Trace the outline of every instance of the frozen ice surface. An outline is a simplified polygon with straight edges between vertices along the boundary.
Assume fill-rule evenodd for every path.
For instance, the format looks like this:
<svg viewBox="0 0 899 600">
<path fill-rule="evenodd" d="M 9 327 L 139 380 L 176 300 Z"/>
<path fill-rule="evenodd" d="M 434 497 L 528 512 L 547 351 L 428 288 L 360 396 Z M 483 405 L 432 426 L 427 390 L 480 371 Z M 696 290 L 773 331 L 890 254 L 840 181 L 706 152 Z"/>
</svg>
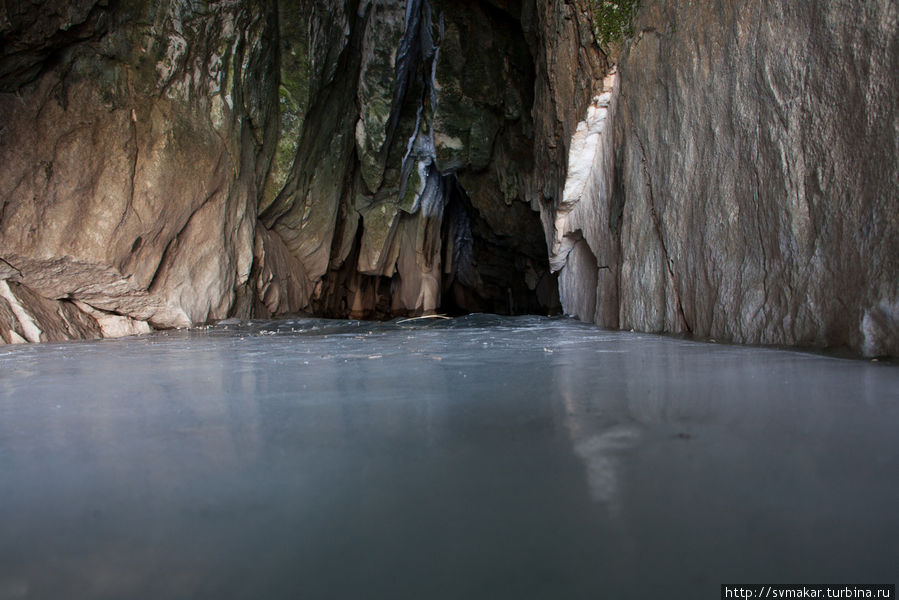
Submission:
<svg viewBox="0 0 899 600">
<path fill-rule="evenodd" d="M 899 367 L 788 351 L 696 343 L 672 338 L 604 331 L 571 320 L 474 315 L 454 320 L 377 323 L 303 319 L 235 324 L 109 341 L 0 348 L 0 598 L 491 598 L 714 598 L 722 582 L 895 582 L 899 557 Z"/>
</svg>

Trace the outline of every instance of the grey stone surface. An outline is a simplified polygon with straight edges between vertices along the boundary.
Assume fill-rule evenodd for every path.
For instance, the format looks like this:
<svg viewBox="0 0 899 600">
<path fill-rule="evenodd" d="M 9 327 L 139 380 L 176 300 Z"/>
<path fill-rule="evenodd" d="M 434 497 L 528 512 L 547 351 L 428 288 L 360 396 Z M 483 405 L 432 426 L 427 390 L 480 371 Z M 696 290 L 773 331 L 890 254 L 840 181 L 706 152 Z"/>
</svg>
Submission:
<svg viewBox="0 0 899 600">
<path fill-rule="evenodd" d="M 622 65 L 622 99 L 619 126 L 623 199 L 620 311 L 623 328 L 678 331 L 748 343 L 848 346 L 868 354 L 899 354 L 899 77 L 899 6 L 890 0 L 855 3 L 819 0 L 811 2 L 648 3 L 637 26 L 639 33 Z"/>
<path fill-rule="evenodd" d="M 591 175 L 611 191 L 594 196 L 584 232 L 598 266 L 610 266 L 609 284 L 597 293 L 595 321 L 601 325 L 752 343 L 848 348 L 868 355 L 899 354 L 899 77 L 899 7 L 890 0 L 855 3 L 821 0 L 810 2 L 671 2 L 645 1 L 637 23 L 637 35 L 622 56 L 620 100 L 615 120 L 614 169 L 600 168 Z M 574 290 L 568 303 L 586 303 L 583 290 Z"/>
</svg>

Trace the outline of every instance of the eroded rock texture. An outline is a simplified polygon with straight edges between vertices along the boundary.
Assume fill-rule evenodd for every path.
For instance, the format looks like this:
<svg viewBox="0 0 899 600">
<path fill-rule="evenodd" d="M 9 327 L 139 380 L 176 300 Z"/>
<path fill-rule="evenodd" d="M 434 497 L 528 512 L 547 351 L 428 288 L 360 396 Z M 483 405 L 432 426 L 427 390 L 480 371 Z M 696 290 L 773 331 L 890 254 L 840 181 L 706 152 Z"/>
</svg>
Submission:
<svg viewBox="0 0 899 600">
<path fill-rule="evenodd" d="M 274 5 L 227 2 L 189 3 L 174 1 L 149 3 L 137 2 L 100 2 L 11 4 L 0 21 L 4 42 L 0 59 L 0 204 L 0 256 L 8 283 L 3 289 L 8 303 L 24 313 L 17 325 L 0 315 L 0 328 L 11 332 L 28 320 L 35 329 L 25 339 L 61 339 L 146 330 L 146 323 L 164 327 L 182 326 L 227 316 L 251 271 L 258 191 L 264 183 L 277 135 L 277 54 L 264 40 L 277 36 Z"/>
<path fill-rule="evenodd" d="M 899 354 L 899 77 L 899 7 L 890 0 L 855 3 L 832 1 L 644 2 L 634 39 L 620 64 L 621 81 L 613 137 L 597 143 L 588 206 L 576 210 L 581 236 L 562 228 L 569 240 L 561 253 L 563 301 L 574 313 L 603 325 L 750 343 L 848 347 L 868 355 Z"/>
<path fill-rule="evenodd" d="M 633 39 L 613 72 L 594 41 L 590 0 L 248 0 L 134 2 L 78 1 L 0 3 L 0 337 L 5 343 L 117 335 L 219 319 L 307 312 L 328 316 L 383 317 L 436 311 L 553 312 L 561 302 L 566 313 L 607 326 L 751 343 L 844 346 L 868 354 L 899 354 L 899 162 L 897 8 L 894 1 L 734 2 L 645 0 Z"/>
<path fill-rule="evenodd" d="M 313 15 L 306 29 L 287 26 L 293 15 L 281 4 L 282 134 L 277 161 L 260 207 L 260 226 L 256 265 L 292 260 L 290 280 L 260 272 L 255 314 L 305 310 L 329 316 L 378 317 L 434 311 L 553 312 L 558 304 L 556 280 L 547 267 L 546 237 L 539 216 L 542 201 L 551 204 L 561 193 L 570 135 L 579 114 L 592 96 L 595 78 L 606 64 L 593 42 L 586 2 L 561 3 L 418 0 L 381 0 L 356 3 L 300 3 L 299 13 Z"/>
<path fill-rule="evenodd" d="M 570 134 L 606 64 L 592 40 L 587 0 L 548 3 L 531 0 L 297 0 L 140 3 L 81 0 L 77 2 L 8 3 L 0 7 L 0 202 L 0 280 L 7 281 L 0 310 L 4 341 L 89 337 L 195 324 L 230 316 L 265 316 L 305 311 L 330 316 L 378 317 L 434 311 L 552 312 L 558 305 L 556 278 L 548 270 L 546 238 L 539 211 L 561 197 Z"/>
</svg>

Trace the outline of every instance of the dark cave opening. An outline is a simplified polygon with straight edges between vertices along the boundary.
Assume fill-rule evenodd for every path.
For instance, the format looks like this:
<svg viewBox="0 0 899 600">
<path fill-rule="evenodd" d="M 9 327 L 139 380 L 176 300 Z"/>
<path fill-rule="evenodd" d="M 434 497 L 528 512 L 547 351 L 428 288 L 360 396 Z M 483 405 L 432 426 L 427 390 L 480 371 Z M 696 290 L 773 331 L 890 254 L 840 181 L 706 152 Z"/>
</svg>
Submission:
<svg viewBox="0 0 899 600">
<path fill-rule="evenodd" d="M 495 233 L 476 208 L 456 177 L 452 175 L 449 180 L 444 228 L 444 264 L 450 266 L 445 272 L 442 284 L 441 309 L 448 315 L 461 315 L 476 312 L 484 312 L 505 315 L 528 314 L 557 314 L 561 309 L 558 294 L 557 276 L 549 272 L 546 263 L 547 251 L 538 215 L 533 212 L 533 218 L 521 223 L 521 236 L 517 239 Z"/>
<path fill-rule="evenodd" d="M 439 301 L 433 310 L 411 309 L 398 304 L 397 297 L 403 285 L 403 274 L 393 267 L 391 276 L 367 274 L 359 270 L 359 259 L 363 244 L 363 226 L 355 227 L 351 251 L 337 268 L 332 268 L 323 279 L 320 292 L 311 304 L 312 314 L 319 317 L 379 320 L 433 313 L 457 316 L 474 313 L 553 315 L 561 311 L 556 274 L 550 273 L 546 261 L 546 247 L 537 212 L 521 225 L 518 238 L 495 233 L 473 204 L 455 174 L 438 175 L 442 206 L 432 218 L 436 222 L 422 229 L 437 232 L 438 238 L 425 243 L 438 246 L 434 254 L 439 262 Z M 354 218 L 345 211 L 341 218 Z"/>
</svg>

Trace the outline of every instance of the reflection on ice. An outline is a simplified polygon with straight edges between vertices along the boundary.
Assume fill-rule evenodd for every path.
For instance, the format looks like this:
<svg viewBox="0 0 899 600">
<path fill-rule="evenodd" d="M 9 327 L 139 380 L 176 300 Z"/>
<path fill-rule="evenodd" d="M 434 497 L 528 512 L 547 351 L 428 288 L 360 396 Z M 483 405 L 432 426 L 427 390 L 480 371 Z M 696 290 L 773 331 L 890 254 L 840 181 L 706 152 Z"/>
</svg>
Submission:
<svg viewBox="0 0 899 600">
<path fill-rule="evenodd" d="M 894 542 L 899 526 L 899 444 L 893 430 L 899 417 L 899 368 L 783 351 L 698 344 L 670 338 L 602 331 L 567 319 L 474 315 L 453 320 L 378 323 L 308 319 L 221 324 L 201 330 L 173 331 L 129 339 L 23 347 L 0 350 L 0 598 L 425 597 L 429 598 L 582 597 L 644 598 L 661 591 L 682 598 L 708 597 L 723 580 L 888 580 L 899 558 Z"/>
<path fill-rule="evenodd" d="M 577 425 L 570 427 L 574 452 L 583 460 L 586 468 L 587 482 L 592 497 L 597 501 L 605 504 L 615 517 L 620 510 L 619 480 L 620 453 L 635 446 L 640 437 L 637 429 L 620 426 L 595 434 L 579 432 Z"/>
</svg>

